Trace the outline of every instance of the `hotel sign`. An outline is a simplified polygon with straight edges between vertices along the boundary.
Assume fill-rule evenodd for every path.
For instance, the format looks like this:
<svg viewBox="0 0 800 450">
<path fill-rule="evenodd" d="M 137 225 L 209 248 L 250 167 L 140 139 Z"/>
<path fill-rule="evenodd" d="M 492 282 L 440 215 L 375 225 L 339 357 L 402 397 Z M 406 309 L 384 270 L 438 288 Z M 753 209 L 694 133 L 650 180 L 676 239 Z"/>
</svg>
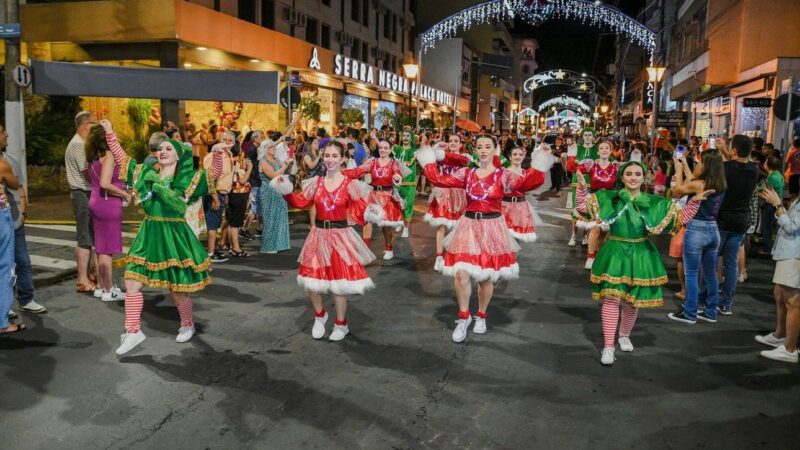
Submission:
<svg viewBox="0 0 800 450">
<path fill-rule="evenodd" d="M 454 106 L 454 99 L 452 95 L 425 85 L 417 85 L 416 81 L 402 76 L 390 71 L 379 68 L 341 54 L 336 54 L 333 61 L 333 74 L 342 77 L 374 86 L 402 95 L 413 95 L 425 100 L 449 106 Z M 313 48 L 311 58 L 308 65 L 311 69 L 322 71 L 317 48 Z"/>
</svg>

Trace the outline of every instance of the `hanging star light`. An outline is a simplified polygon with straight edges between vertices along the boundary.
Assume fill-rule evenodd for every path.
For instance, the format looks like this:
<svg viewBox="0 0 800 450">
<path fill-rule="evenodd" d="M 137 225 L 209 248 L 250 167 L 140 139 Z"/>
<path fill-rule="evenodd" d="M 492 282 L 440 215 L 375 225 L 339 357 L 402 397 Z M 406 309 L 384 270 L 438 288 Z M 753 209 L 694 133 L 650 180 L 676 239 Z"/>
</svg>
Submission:
<svg viewBox="0 0 800 450">
<path fill-rule="evenodd" d="M 426 52 L 434 47 L 437 42 L 450 38 L 477 25 L 511 20 L 518 17 L 532 24 L 538 24 L 546 20 L 554 19 L 575 20 L 594 27 L 604 27 L 624 36 L 635 44 L 645 49 L 652 57 L 656 44 L 655 33 L 641 23 L 612 6 L 588 0 L 492 0 L 465 9 L 437 23 L 421 35 L 421 52 Z"/>
<path fill-rule="evenodd" d="M 584 102 L 575 98 L 562 95 L 548 100 L 540 104 L 538 108 L 539 111 L 552 107 L 554 109 L 558 106 L 566 107 L 572 109 L 581 110 L 586 112 L 590 112 L 592 108 Z"/>
<path fill-rule="evenodd" d="M 558 71 L 554 72 L 553 73 L 554 78 L 559 80 L 563 80 L 567 73 L 560 69 Z"/>
<path fill-rule="evenodd" d="M 570 87 L 574 89 L 579 89 L 585 92 L 595 90 L 595 82 L 590 78 L 586 76 L 582 76 L 580 73 L 568 70 L 558 69 L 543 72 L 532 76 L 523 82 L 524 92 L 529 93 L 541 87 L 553 85 L 558 85 Z"/>
</svg>

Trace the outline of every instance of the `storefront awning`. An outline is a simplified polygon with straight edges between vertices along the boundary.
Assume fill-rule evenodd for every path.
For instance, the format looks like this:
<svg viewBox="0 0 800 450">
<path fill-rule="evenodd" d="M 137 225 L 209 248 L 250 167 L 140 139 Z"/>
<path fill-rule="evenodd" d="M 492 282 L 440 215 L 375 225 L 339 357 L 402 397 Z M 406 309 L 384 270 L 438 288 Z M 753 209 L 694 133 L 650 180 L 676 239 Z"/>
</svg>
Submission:
<svg viewBox="0 0 800 450">
<path fill-rule="evenodd" d="M 275 72 L 257 71 L 223 71 L 156 68 L 151 69 L 92 65 L 56 62 L 32 61 L 33 81 L 33 93 L 43 95 L 112 97 L 176 100 L 232 101 L 253 103 L 278 104 L 279 73 Z"/>
</svg>

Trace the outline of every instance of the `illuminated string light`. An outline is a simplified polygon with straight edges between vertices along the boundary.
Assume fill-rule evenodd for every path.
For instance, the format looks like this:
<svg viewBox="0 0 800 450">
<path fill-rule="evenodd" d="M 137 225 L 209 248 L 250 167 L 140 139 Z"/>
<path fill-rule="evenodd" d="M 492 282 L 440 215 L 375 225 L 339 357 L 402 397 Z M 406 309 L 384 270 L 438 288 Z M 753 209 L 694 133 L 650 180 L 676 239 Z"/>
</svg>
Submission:
<svg viewBox="0 0 800 450">
<path fill-rule="evenodd" d="M 421 49 L 423 53 L 435 47 L 437 42 L 450 38 L 477 25 L 513 20 L 518 17 L 532 24 L 538 24 L 549 19 L 568 19 L 577 20 L 591 26 L 604 27 L 624 36 L 647 51 L 652 56 L 656 44 L 655 33 L 633 18 L 613 7 L 588 0 L 492 0 L 465 9 L 446 18 L 421 35 Z"/>
<path fill-rule="evenodd" d="M 562 95 L 548 100 L 539 105 L 538 110 L 541 111 L 548 108 L 562 106 L 571 109 L 581 110 L 587 112 L 591 112 L 591 107 L 587 104 L 580 100 L 575 98 Z"/>
<path fill-rule="evenodd" d="M 524 92 L 529 93 L 541 87 L 553 85 L 567 86 L 575 89 L 579 89 L 585 92 L 595 91 L 595 82 L 590 78 L 583 74 L 574 71 L 559 69 L 546 71 L 532 76 L 523 82 Z"/>
</svg>

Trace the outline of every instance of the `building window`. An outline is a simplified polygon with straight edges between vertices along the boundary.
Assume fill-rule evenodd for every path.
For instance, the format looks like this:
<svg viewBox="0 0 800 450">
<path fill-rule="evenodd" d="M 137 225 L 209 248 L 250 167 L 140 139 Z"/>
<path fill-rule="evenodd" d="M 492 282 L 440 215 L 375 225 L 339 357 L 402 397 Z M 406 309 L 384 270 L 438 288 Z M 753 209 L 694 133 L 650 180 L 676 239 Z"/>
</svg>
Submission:
<svg viewBox="0 0 800 450">
<path fill-rule="evenodd" d="M 353 44 L 351 47 L 351 57 L 355 59 L 360 59 L 359 55 L 361 48 L 361 41 L 358 39 L 354 39 Z"/>
<path fill-rule="evenodd" d="M 383 63 L 382 65 L 384 70 L 385 70 L 389 71 L 390 69 L 389 64 L 390 66 L 390 56 L 389 58 L 388 56 L 383 59 Z"/>
<path fill-rule="evenodd" d="M 214 0 L 214 5 L 213 7 L 215 11 L 219 12 L 221 9 L 221 0 Z"/>
<path fill-rule="evenodd" d="M 306 41 L 317 46 L 318 42 L 318 22 L 315 18 L 308 17 L 306 25 Z"/>
<path fill-rule="evenodd" d="M 369 14 L 370 10 L 369 6 L 369 2 L 368 0 L 364 0 L 362 7 L 362 24 L 367 27 L 369 27 Z"/>
<path fill-rule="evenodd" d="M 360 10 L 360 4 L 361 0 L 352 0 L 351 3 L 351 16 L 352 20 L 358 23 L 359 22 L 361 17 Z"/>
<path fill-rule="evenodd" d="M 256 0 L 238 0 L 238 18 L 252 23 L 256 23 Z"/>
<path fill-rule="evenodd" d="M 324 48 L 331 49 L 330 39 L 331 29 L 330 25 L 322 24 L 321 26 L 320 45 Z"/>
<path fill-rule="evenodd" d="M 390 39 L 391 37 L 391 21 L 392 13 L 389 11 L 387 11 L 384 16 L 384 32 L 383 34 L 386 39 Z"/>
<path fill-rule="evenodd" d="M 331 0 L 322 0 L 322 5 L 330 7 L 331 5 Z"/>
<path fill-rule="evenodd" d="M 274 0 L 262 0 L 261 5 L 261 25 L 266 28 L 273 29 L 275 28 L 275 4 Z"/>
<path fill-rule="evenodd" d="M 397 41 L 398 16 L 397 18 L 397 16 L 393 14 L 392 17 L 392 41 L 396 43 Z"/>
<path fill-rule="evenodd" d="M 363 61 L 368 62 L 369 52 L 369 48 L 368 43 L 369 42 L 365 41 L 362 44 L 362 48 L 361 52 Z"/>
</svg>

